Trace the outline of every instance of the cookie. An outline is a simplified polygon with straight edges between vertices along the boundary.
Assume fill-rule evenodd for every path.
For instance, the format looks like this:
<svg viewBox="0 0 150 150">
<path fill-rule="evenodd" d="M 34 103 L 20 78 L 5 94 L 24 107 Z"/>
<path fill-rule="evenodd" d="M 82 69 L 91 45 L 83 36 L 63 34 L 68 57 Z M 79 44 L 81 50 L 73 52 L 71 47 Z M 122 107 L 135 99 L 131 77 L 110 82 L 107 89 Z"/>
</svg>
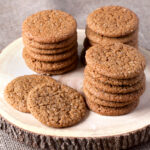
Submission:
<svg viewBox="0 0 150 150">
<path fill-rule="evenodd" d="M 136 100 L 124 102 L 118 102 L 108 101 L 98 98 L 91 94 L 88 90 L 84 90 L 84 93 L 86 97 L 86 99 L 89 99 L 87 100 L 97 104 L 104 106 L 111 107 L 121 107 L 131 104 L 129 103 L 133 103 L 133 101 L 137 101 Z"/>
<path fill-rule="evenodd" d="M 30 46 L 26 45 L 25 46 L 28 50 L 34 53 L 44 55 L 44 54 L 47 55 L 52 55 L 59 54 L 69 51 L 74 47 L 76 46 L 77 47 L 78 46 L 77 42 L 73 42 L 75 43 L 69 45 L 69 46 L 63 48 L 51 49 L 44 49 L 34 48 Z"/>
<path fill-rule="evenodd" d="M 50 49 L 48 50 L 53 49 L 51 50 L 55 49 L 62 48 L 66 49 L 68 46 L 73 45 L 76 43 L 77 43 L 77 34 L 76 32 L 73 36 L 63 41 L 54 43 L 42 43 L 36 42 L 27 38 L 24 36 L 23 37 L 23 41 L 24 45 L 26 45 L 28 47 L 40 49 L 45 50 Z"/>
<path fill-rule="evenodd" d="M 28 96 L 27 104 L 28 108 L 33 116 L 38 120 L 44 124 L 51 127 L 60 128 L 72 126 L 76 124 L 82 120 L 86 115 L 87 111 L 86 104 L 82 95 L 75 90 L 67 86 L 55 81 L 56 82 L 50 82 L 47 84 L 43 84 L 39 85 L 33 89 L 31 91 Z"/>
<path fill-rule="evenodd" d="M 32 59 L 24 49 L 23 51 L 23 57 L 27 66 L 31 66 L 32 68 L 44 71 L 50 71 L 62 69 L 66 67 L 71 65 L 71 64 L 77 60 L 77 53 L 75 56 L 75 54 L 70 57 L 70 58 L 63 61 L 55 62 L 45 62 L 39 61 L 33 58 Z"/>
<path fill-rule="evenodd" d="M 97 43 L 94 41 L 89 40 L 89 45 L 93 46 L 98 44 L 100 43 Z"/>
<path fill-rule="evenodd" d="M 131 46 L 132 46 L 138 49 L 138 40 L 134 39 L 136 40 L 132 40 L 126 43 L 123 43 Z"/>
<path fill-rule="evenodd" d="M 70 65 L 65 68 L 57 70 L 49 71 L 45 71 L 36 69 L 32 66 L 27 64 L 27 65 L 29 68 L 37 73 L 45 75 L 58 75 L 66 73 L 71 71 L 75 69 L 76 69 L 77 65 L 77 60 Z"/>
<path fill-rule="evenodd" d="M 126 44 L 135 48 L 138 48 L 138 43 L 137 39 L 129 41 L 125 43 L 122 44 Z M 89 40 L 89 45 L 92 46 L 99 44 L 101 44 L 101 42 L 108 43 L 103 41 L 102 41 L 98 43 L 94 42 L 96 41 Z M 111 41 L 110 40 L 110 42 L 111 42 Z"/>
<path fill-rule="evenodd" d="M 97 80 L 89 76 L 85 76 L 84 79 L 85 81 L 83 82 L 86 82 L 92 86 L 93 86 L 100 90 L 101 91 L 103 91 L 109 93 L 122 94 L 120 93 L 124 94 L 133 92 L 137 91 L 142 88 L 145 84 L 145 76 L 138 82 L 135 84 L 131 86 L 127 86 L 121 85 L 123 86 L 117 86 L 109 84 L 102 83 L 100 80 Z"/>
<path fill-rule="evenodd" d="M 101 91 L 97 88 L 92 86 L 86 82 L 84 82 L 83 87 L 84 92 L 86 90 L 87 90 L 93 95 L 98 98 L 108 101 L 119 102 L 123 102 L 132 101 L 138 99 L 140 95 L 141 96 L 144 92 L 145 88 L 145 84 L 140 90 L 130 93 L 122 94 L 117 94 L 109 93 Z"/>
<path fill-rule="evenodd" d="M 128 35 L 121 37 L 111 38 L 103 36 L 94 32 L 90 29 L 87 27 L 86 28 L 86 37 L 91 41 L 96 42 L 94 43 L 98 43 L 102 42 L 102 41 L 107 43 L 108 42 L 117 42 L 126 43 L 132 40 L 136 40 L 135 39 L 137 40 L 138 36 L 138 31 L 137 29 L 132 33 Z"/>
<path fill-rule="evenodd" d="M 64 60 L 70 58 L 72 55 L 77 53 L 77 45 L 75 46 L 70 50 L 66 52 L 58 54 L 49 55 L 45 55 L 44 53 L 44 55 L 38 54 L 29 50 L 28 48 L 24 48 L 24 51 L 27 51 L 25 52 L 29 54 L 28 55 L 35 59 L 39 61 L 50 62 L 55 62 Z"/>
<path fill-rule="evenodd" d="M 30 90 L 35 86 L 41 83 L 48 82 L 53 80 L 52 78 L 48 76 L 36 75 L 26 75 L 24 76 L 18 77 L 11 81 L 6 87 L 4 93 L 5 100 L 13 107 L 17 110 L 23 112 L 29 113 L 30 112 L 27 107 L 27 97 Z"/>
<path fill-rule="evenodd" d="M 131 86 L 135 84 L 141 80 L 143 78 L 144 74 L 143 72 L 138 76 L 134 78 L 128 79 L 116 79 L 110 78 L 106 76 L 104 76 L 95 71 L 92 66 L 87 65 L 84 70 L 84 75 L 90 76 L 96 79 L 96 80 L 100 80 L 102 83 L 109 84 L 113 85 L 120 86 L 124 85 Z"/>
<path fill-rule="evenodd" d="M 87 64 L 93 67 L 93 69 L 94 69 L 101 74 L 108 77 L 118 79 L 126 79 L 133 78 L 137 76 L 142 73 L 144 69 L 146 64 L 144 56 L 136 49 L 133 47 L 129 46 L 125 44 L 119 43 L 114 43 L 108 42 L 107 44 L 102 42 L 101 44 L 90 47 L 86 53 L 86 60 Z"/>
<path fill-rule="evenodd" d="M 28 38 L 29 39 L 31 39 L 37 42 L 50 43 L 54 43 L 65 40 L 66 39 L 72 36 L 76 31 L 77 25 L 76 21 L 72 16 L 65 12 L 58 10 L 45 10 L 36 13 L 30 16 L 23 22 L 22 29 L 22 34 Z"/>
<path fill-rule="evenodd" d="M 87 19 L 87 25 L 90 29 L 98 34 L 108 37 L 119 37 L 127 35 L 133 33 L 138 27 L 139 22 L 138 19 L 137 15 L 135 13 L 128 9 L 120 6 L 107 6 L 97 9 L 90 14 L 89 15 Z"/>
<path fill-rule="evenodd" d="M 114 108 L 116 107 L 109 107 L 100 105 L 92 102 L 87 99 L 86 100 L 87 104 L 90 109 L 95 112 L 102 115 L 111 116 L 115 116 L 124 115 L 134 110 L 137 106 L 139 102 L 139 100 L 136 101 L 126 106 L 122 107 Z"/>
</svg>

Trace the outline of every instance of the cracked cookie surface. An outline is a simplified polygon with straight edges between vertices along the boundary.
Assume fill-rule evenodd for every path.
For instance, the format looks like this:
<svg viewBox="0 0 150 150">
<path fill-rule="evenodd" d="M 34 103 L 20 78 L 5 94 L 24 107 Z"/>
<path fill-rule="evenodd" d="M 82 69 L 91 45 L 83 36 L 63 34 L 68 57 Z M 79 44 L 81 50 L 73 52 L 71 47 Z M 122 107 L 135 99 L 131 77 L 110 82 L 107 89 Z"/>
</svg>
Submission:
<svg viewBox="0 0 150 150">
<path fill-rule="evenodd" d="M 12 106 L 19 111 L 24 112 L 30 112 L 27 107 L 27 97 L 30 90 L 35 86 L 41 83 L 47 82 L 54 79 L 48 76 L 36 75 L 26 75 L 24 76 L 18 77 L 11 81 L 6 87 L 4 93 L 5 100 Z"/>
<path fill-rule="evenodd" d="M 86 61 L 88 65 L 93 66 L 93 69 L 103 75 L 109 77 L 116 79 L 126 79 L 133 78 L 137 76 L 143 72 L 146 65 L 145 59 L 143 55 L 136 49 L 133 47 L 120 43 L 111 43 L 112 42 L 105 44 L 106 43 L 102 43 L 98 45 L 93 46 L 88 49 L 86 53 Z"/>
<path fill-rule="evenodd" d="M 119 37 L 127 35 L 135 31 L 138 27 L 138 18 L 135 13 L 128 9 L 120 6 L 107 6 L 97 9 L 90 14 L 89 15 L 87 19 L 87 24 L 90 29 L 97 33 L 107 37 Z"/>
<path fill-rule="evenodd" d="M 27 102 L 28 108 L 33 116 L 38 120 L 47 126 L 59 128 L 72 126 L 82 120 L 85 116 L 87 112 L 87 110 L 85 102 L 83 96 L 75 90 L 71 88 L 56 81 L 47 84 L 43 84 L 39 85 L 33 89 L 32 90 L 29 94 Z"/>
<path fill-rule="evenodd" d="M 37 42 L 49 43 L 53 43 L 61 41 L 66 39 L 70 37 L 76 32 L 77 24 L 75 20 L 72 16 L 65 12 L 58 10 L 46 10 L 39 12 L 28 17 L 23 23 L 22 28 L 22 32 L 28 39 L 32 39 Z"/>
</svg>

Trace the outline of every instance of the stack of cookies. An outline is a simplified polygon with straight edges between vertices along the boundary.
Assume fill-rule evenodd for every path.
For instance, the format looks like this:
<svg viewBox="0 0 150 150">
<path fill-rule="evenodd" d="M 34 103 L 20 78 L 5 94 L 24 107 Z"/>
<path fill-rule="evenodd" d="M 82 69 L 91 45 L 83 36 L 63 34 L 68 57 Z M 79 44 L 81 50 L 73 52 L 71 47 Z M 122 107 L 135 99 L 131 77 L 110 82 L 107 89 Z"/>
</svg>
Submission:
<svg viewBox="0 0 150 150">
<path fill-rule="evenodd" d="M 87 64 L 84 71 L 84 83 L 83 88 L 87 103 L 90 109 L 95 112 L 104 115 L 122 115 L 128 113 L 134 109 L 138 105 L 139 101 L 139 97 L 143 94 L 145 87 L 145 77 L 144 73 L 145 63 L 145 59 L 143 55 L 139 51 L 133 47 L 120 43 L 108 43 L 106 44 L 101 44 L 90 47 L 86 53 L 86 60 Z"/>
<path fill-rule="evenodd" d="M 83 53 L 85 53 L 86 49 L 90 48 L 89 47 L 100 43 L 103 42 L 107 43 L 108 42 L 119 42 L 132 46 L 136 48 L 138 47 L 138 25 L 139 23 L 137 15 L 135 13 L 128 9 L 120 6 L 107 6 L 98 9 L 92 12 L 87 18 L 87 22 L 86 29 L 85 34 L 86 32 L 86 37 L 84 42 L 84 46 Z M 84 60 L 84 55 L 83 58 Z"/>
<path fill-rule="evenodd" d="M 38 73 L 45 74 L 53 75 L 58 74 L 62 74 L 72 70 L 76 68 L 77 64 L 77 30 L 76 32 L 77 27 L 76 20 L 70 15 L 65 12 L 63 12 L 59 10 L 45 10 L 32 15 L 27 18 L 23 23 L 22 29 L 22 33 L 23 41 L 25 46 L 23 50 L 23 57 L 27 66 L 34 71 Z"/>
</svg>

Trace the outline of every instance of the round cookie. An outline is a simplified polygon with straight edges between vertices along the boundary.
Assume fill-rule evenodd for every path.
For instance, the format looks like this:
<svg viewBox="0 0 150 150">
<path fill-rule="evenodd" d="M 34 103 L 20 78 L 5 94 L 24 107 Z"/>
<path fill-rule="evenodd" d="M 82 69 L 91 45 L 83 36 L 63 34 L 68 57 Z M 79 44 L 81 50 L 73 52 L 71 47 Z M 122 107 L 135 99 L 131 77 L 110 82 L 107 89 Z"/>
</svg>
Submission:
<svg viewBox="0 0 150 150">
<path fill-rule="evenodd" d="M 71 71 L 75 69 L 76 68 L 78 63 L 77 64 L 77 59 L 74 63 L 73 61 L 73 64 L 69 65 L 71 66 L 68 66 L 65 68 L 57 70 L 49 71 L 45 71 L 36 69 L 32 66 L 27 64 L 27 65 L 29 68 L 37 73 L 45 75 L 58 75 L 66 73 Z"/>
<path fill-rule="evenodd" d="M 122 43 L 125 44 L 126 44 L 135 48 L 138 48 L 138 43 L 137 39 L 129 41 L 126 43 Z M 101 42 L 103 42 L 107 44 L 107 42 L 102 41 L 98 43 L 94 42 L 96 41 L 89 40 L 89 45 L 94 46 L 94 45 L 101 44 Z M 109 42 L 109 41 L 108 40 L 108 42 Z M 111 41 L 110 40 L 110 42 L 111 42 Z"/>
<path fill-rule="evenodd" d="M 145 85 L 139 90 L 131 93 L 121 94 L 117 94 L 109 93 L 101 91 L 97 88 L 90 85 L 89 83 L 85 82 L 84 81 L 83 88 L 84 91 L 87 90 L 93 95 L 98 98 L 108 101 L 119 102 L 123 102 L 132 101 L 137 99 L 143 94 L 145 89 Z"/>
<path fill-rule="evenodd" d="M 90 86 L 93 86 L 104 92 L 118 94 L 124 94 L 133 92 L 137 91 L 142 88 L 145 84 L 145 77 L 143 77 L 140 81 L 135 84 L 131 86 L 127 86 L 121 85 L 123 86 L 118 86 L 102 83 L 102 82 L 95 79 L 89 76 L 85 76 L 84 79 L 85 81 L 83 82 L 89 82 L 87 83 L 92 85 Z"/>
<path fill-rule="evenodd" d="M 74 47 L 76 46 L 77 47 L 78 46 L 77 42 L 74 43 L 64 48 L 50 49 L 42 49 L 34 48 L 30 46 L 26 45 L 25 46 L 28 50 L 34 53 L 44 55 L 44 54 L 47 55 L 52 55 L 59 54 L 69 51 Z"/>
<path fill-rule="evenodd" d="M 126 79 L 133 78 L 137 76 L 142 73 L 144 69 L 146 64 L 144 56 L 136 49 L 133 47 L 129 46 L 125 44 L 119 43 L 114 43 L 108 42 L 107 44 L 102 42 L 101 44 L 90 47 L 86 53 L 86 61 L 88 65 L 93 66 L 93 70 L 94 69 L 101 74 L 108 77 L 118 79 Z"/>
<path fill-rule="evenodd" d="M 90 29 L 98 34 L 108 37 L 119 37 L 124 36 L 130 34 L 135 31 L 138 27 L 139 22 L 138 19 L 138 18 L 135 13 L 128 9 L 120 6 L 107 6 L 97 9 L 90 14 L 89 15 L 87 19 L 87 25 Z"/>
<path fill-rule="evenodd" d="M 103 106 L 92 102 L 87 99 L 86 100 L 87 104 L 90 109 L 95 112 L 102 115 L 111 116 L 115 116 L 124 115 L 134 110 L 137 106 L 139 102 L 139 100 L 132 103 L 126 106 L 122 107 L 115 108 L 111 107 Z"/>
<path fill-rule="evenodd" d="M 66 39 L 72 36 L 76 31 L 77 25 L 76 21 L 72 16 L 65 12 L 58 10 L 43 10 L 45 11 L 38 12 L 30 16 L 23 22 L 22 29 L 22 34 L 26 36 L 29 39 L 31 39 L 37 42 L 49 43 L 53 43 L 61 41 Z"/>
<path fill-rule="evenodd" d="M 73 36 L 63 41 L 55 43 L 42 43 L 36 42 L 27 38 L 24 36 L 23 37 L 23 41 L 24 45 L 26 45 L 28 47 L 40 49 L 45 50 L 49 49 L 49 50 L 53 49 L 52 50 L 54 49 L 63 48 L 65 49 L 71 45 L 75 45 L 73 44 L 77 43 L 77 34 L 76 32 Z"/>
<path fill-rule="evenodd" d="M 111 107 L 121 107 L 131 104 L 129 103 L 133 103 L 133 101 L 137 101 L 136 100 L 124 102 L 118 102 L 108 101 L 98 98 L 91 94 L 88 90 L 84 90 L 84 93 L 86 97 L 86 99 L 89 99 L 87 100 L 97 104 L 104 106 Z"/>
<path fill-rule="evenodd" d="M 139 76 L 138 76 L 134 78 L 128 79 L 116 79 L 110 78 L 106 76 L 104 76 L 95 71 L 92 66 L 87 65 L 84 70 L 84 75 L 90 76 L 96 79 L 96 80 L 100 80 L 102 83 L 114 85 L 119 86 L 125 85 L 130 86 L 135 84 L 141 80 L 144 75 L 143 71 Z"/>
<path fill-rule="evenodd" d="M 77 54 L 71 56 L 70 58 L 63 61 L 55 62 L 45 62 L 39 61 L 33 58 L 32 59 L 24 49 L 23 52 L 23 57 L 25 61 L 25 62 L 27 65 L 32 67 L 32 68 L 44 71 L 50 71 L 62 69 L 69 66 L 75 61 L 76 61 L 78 56 L 77 55 Z"/>
<path fill-rule="evenodd" d="M 33 89 L 31 91 L 28 96 L 27 104 L 28 108 L 33 116 L 38 120 L 44 124 L 51 127 L 60 128 L 72 126 L 76 124 L 82 120 L 85 116 L 87 112 L 87 110 L 86 105 L 83 96 L 75 90 L 58 82 L 54 81 L 56 82 L 51 82 L 48 84 L 43 84 L 39 85 Z"/>
<path fill-rule="evenodd" d="M 52 81 L 54 80 L 52 78 L 48 76 L 36 75 L 26 75 L 24 76 L 18 77 L 11 81 L 6 87 L 4 93 L 5 100 L 13 107 L 19 111 L 28 113 L 30 112 L 27 107 L 27 97 L 30 90 L 35 86 L 41 83 Z"/>
<path fill-rule="evenodd" d="M 43 55 L 35 53 L 31 51 L 27 48 L 25 47 L 24 49 L 28 55 L 35 59 L 39 61 L 50 62 L 55 62 L 64 60 L 70 58 L 72 55 L 77 53 L 77 45 L 75 46 L 70 50 L 63 53 L 51 55 L 44 55 L 46 54 Z"/>
<path fill-rule="evenodd" d="M 138 39 L 138 29 L 136 30 L 132 33 L 128 35 L 122 37 L 112 38 L 106 37 L 101 35 L 94 32 L 90 29 L 87 27 L 86 28 L 86 35 L 89 40 L 95 42 L 95 43 L 106 42 L 106 43 L 109 42 L 117 42 L 126 43 L 132 40 Z"/>
</svg>

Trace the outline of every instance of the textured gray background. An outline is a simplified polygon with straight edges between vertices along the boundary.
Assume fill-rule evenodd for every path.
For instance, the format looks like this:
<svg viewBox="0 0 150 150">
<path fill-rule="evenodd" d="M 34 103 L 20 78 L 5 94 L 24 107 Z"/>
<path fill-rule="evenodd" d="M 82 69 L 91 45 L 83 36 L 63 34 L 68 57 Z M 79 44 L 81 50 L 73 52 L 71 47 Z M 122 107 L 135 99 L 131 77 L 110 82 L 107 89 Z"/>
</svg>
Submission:
<svg viewBox="0 0 150 150">
<path fill-rule="evenodd" d="M 21 37 L 21 25 L 24 19 L 28 16 L 38 11 L 45 9 L 60 9 L 69 13 L 73 15 L 77 20 L 78 24 L 78 28 L 85 28 L 85 24 L 87 15 L 95 9 L 101 6 L 108 5 L 119 5 L 127 7 L 131 9 L 139 16 L 140 20 L 140 28 L 139 39 L 140 45 L 146 48 L 147 49 L 149 49 L 150 39 L 150 0 L 73 0 L 19 0 L 0 0 L 0 50 L 1 50 L 11 42 L 17 38 Z M 0 150 L 32 150 L 32 149 L 14 140 L 9 137 L 4 133 L 0 130 Z M 133 150 L 146 150 L 150 149 L 150 143 L 133 148 L 131 149 Z"/>
</svg>

